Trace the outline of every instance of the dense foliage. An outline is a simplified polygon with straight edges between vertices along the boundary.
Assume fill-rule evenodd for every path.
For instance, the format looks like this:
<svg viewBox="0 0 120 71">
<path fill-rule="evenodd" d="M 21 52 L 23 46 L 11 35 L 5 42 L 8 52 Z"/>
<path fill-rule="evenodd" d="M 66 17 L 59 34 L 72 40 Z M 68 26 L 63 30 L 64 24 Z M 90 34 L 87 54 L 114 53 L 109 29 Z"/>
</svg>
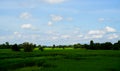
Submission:
<svg viewBox="0 0 120 71">
<path fill-rule="evenodd" d="M 98 50 L 120 50 L 120 39 L 118 42 L 114 43 L 109 42 L 101 43 L 94 43 L 94 42 L 92 39 L 89 44 L 79 44 L 81 43 L 70 45 L 55 45 L 55 44 L 52 46 L 44 46 L 40 45 L 36 46 L 37 45 L 32 43 L 26 42 L 25 42 L 21 44 L 15 44 L 13 45 L 8 43 L 10 42 L 3 43 L 5 44 L 0 44 L 0 49 L 12 49 L 14 51 L 20 51 L 20 48 L 24 49 L 25 52 L 32 52 L 34 48 L 39 48 L 39 50 L 44 51 L 44 48 L 52 48 L 53 49 L 58 48 L 62 48 L 63 49 L 68 48 L 81 49 L 82 48 L 83 49 Z"/>
<path fill-rule="evenodd" d="M 71 49 L 67 48 L 63 50 L 62 48 L 54 48 L 54 50 L 50 48 L 45 48 L 43 52 L 39 51 L 38 49 L 32 52 L 16 52 L 12 51 L 9 49 L 0 49 L 0 71 L 120 71 L 120 51 L 110 50 L 94 50 L 76 49 Z"/>
<path fill-rule="evenodd" d="M 12 46 L 12 50 L 15 51 L 20 51 L 20 47 L 16 44 L 15 44 L 13 45 Z"/>
</svg>

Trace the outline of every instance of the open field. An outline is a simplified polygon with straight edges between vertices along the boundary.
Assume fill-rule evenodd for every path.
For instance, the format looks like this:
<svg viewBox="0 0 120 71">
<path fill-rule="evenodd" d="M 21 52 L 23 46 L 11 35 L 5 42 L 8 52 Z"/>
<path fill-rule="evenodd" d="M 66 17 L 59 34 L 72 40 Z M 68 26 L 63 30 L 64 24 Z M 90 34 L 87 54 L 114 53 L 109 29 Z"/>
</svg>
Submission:
<svg viewBox="0 0 120 71">
<path fill-rule="evenodd" d="M 50 49 L 46 49 L 42 52 L 37 49 L 36 49 L 32 52 L 14 52 L 9 49 L 0 49 L 0 71 L 120 71 L 120 51 L 110 50 L 91 50 L 73 49 L 63 49 L 65 50 L 59 49 L 53 49 L 55 50 Z"/>
</svg>

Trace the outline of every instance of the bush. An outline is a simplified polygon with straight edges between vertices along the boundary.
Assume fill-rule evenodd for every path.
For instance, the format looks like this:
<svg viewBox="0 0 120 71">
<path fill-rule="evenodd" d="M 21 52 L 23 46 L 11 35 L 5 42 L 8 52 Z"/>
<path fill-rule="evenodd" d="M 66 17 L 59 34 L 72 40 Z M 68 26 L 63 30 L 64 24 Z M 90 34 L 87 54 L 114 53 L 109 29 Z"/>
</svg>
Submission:
<svg viewBox="0 0 120 71">
<path fill-rule="evenodd" d="M 17 44 L 15 44 L 12 46 L 12 50 L 15 51 L 20 51 L 20 46 L 19 48 Z"/>
<path fill-rule="evenodd" d="M 24 42 L 22 45 L 23 48 L 25 52 L 32 52 L 33 51 L 35 46 L 31 43 L 27 42 Z"/>
<path fill-rule="evenodd" d="M 43 47 L 39 47 L 40 52 L 41 51 L 44 51 L 44 48 Z"/>
</svg>

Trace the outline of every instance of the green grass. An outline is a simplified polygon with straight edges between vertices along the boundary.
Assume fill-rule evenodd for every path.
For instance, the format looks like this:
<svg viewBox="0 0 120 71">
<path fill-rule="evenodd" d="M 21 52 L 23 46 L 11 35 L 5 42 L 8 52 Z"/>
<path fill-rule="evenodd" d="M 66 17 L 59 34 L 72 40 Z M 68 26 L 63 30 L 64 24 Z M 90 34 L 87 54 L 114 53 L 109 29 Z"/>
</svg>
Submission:
<svg viewBox="0 0 120 71">
<path fill-rule="evenodd" d="M 14 52 L 8 49 L 0 49 L 0 71 L 120 71 L 120 51 L 106 50 L 91 50 L 73 49 L 64 49 L 66 50 L 59 49 L 55 49 L 53 50 L 49 48 L 47 48 L 42 52 L 37 49 L 36 49 L 32 52 L 22 52 L 24 51 L 18 52 Z"/>
</svg>

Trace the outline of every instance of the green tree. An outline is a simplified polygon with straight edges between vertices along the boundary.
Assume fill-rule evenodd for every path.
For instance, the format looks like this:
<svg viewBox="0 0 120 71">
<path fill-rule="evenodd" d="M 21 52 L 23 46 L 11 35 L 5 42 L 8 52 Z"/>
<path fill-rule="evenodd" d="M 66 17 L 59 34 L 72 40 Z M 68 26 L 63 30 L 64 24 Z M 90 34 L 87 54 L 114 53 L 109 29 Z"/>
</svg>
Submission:
<svg viewBox="0 0 120 71">
<path fill-rule="evenodd" d="M 94 49 L 98 50 L 101 49 L 101 44 L 99 43 L 94 43 Z"/>
<path fill-rule="evenodd" d="M 23 47 L 25 52 L 32 52 L 33 51 L 35 47 L 32 43 L 26 42 L 25 41 L 22 45 L 22 47 Z"/>
<path fill-rule="evenodd" d="M 5 44 L 6 48 L 10 48 L 9 42 L 5 42 Z"/>
<path fill-rule="evenodd" d="M 54 49 L 56 47 L 54 43 L 52 49 Z"/>
<path fill-rule="evenodd" d="M 92 39 L 90 42 L 90 49 L 94 49 L 94 41 Z"/>
<path fill-rule="evenodd" d="M 79 42 L 78 44 L 75 44 L 73 45 L 74 49 L 81 48 L 82 48 L 82 46 Z"/>
<path fill-rule="evenodd" d="M 116 44 L 115 42 L 112 49 L 115 50 L 120 50 L 120 39 Z"/>
<path fill-rule="evenodd" d="M 44 51 L 44 47 L 43 47 L 40 45 L 38 46 L 40 51 Z"/>
<path fill-rule="evenodd" d="M 106 42 L 101 44 L 101 49 L 106 50 L 111 50 L 113 46 L 111 42 Z"/>
<path fill-rule="evenodd" d="M 19 48 L 17 44 L 15 44 L 12 46 L 12 50 L 15 51 L 20 51 L 20 46 Z"/>
<path fill-rule="evenodd" d="M 84 44 L 83 47 L 83 48 L 88 49 L 90 49 L 90 46 L 88 44 Z"/>
</svg>

